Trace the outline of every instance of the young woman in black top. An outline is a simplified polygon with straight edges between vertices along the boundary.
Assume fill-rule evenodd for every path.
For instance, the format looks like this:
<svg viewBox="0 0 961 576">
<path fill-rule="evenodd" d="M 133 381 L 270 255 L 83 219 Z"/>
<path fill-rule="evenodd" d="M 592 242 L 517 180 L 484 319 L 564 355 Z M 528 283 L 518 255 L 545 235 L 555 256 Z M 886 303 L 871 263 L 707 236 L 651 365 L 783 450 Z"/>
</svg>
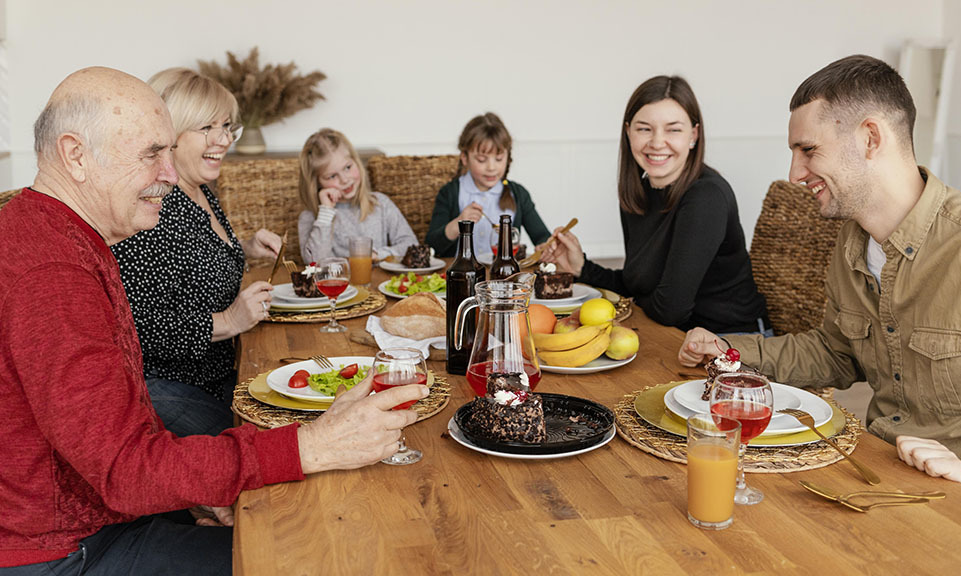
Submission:
<svg viewBox="0 0 961 576">
<path fill-rule="evenodd" d="M 712 327 L 715 333 L 754 332 L 767 330 L 766 304 L 755 285 L 734 194 L 729 184 L 713 169 L 704 164 L 704 125 L 696 98 L 688 83 L 681 77 L 656 76 L 639 85 L 628 101 L 621 130 L 618 191 L 626 257 L 623 270 L 610 270 L 587 259 L 575 235 L 561 233 L 546 259 L 575 274 L 578 280 L 631 296 L 654 321 L 686 330 L 697 326 Z"/>
</svg>

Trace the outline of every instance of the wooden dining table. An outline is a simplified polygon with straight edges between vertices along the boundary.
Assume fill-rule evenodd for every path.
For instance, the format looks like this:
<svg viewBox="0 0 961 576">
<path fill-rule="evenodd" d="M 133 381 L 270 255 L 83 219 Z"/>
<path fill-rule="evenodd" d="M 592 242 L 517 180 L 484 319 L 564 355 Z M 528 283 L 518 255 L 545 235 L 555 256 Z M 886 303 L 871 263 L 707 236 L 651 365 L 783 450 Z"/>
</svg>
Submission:
<svg viewBox="0 0 961 576">
<path fill-rule="evenodd" d="M 877 508 L 862 514 L 810 493 L 798 484 L 802 479 L 845 492 L 870 488 L 844 460 L 818 469 L 787 473 L 748 474 L 748 483 L 766 494 L 761 504 L 736 508 L 732 527 L 719 532 L 704 531 L 689 523 L 686 512 L 686 466 L 644 452 L 619 436 L 596 450 L 565 458 L 538 460 L 497 457 L 472 450 L 451 439 L 447 424 L 457 409 L 474 397 L 464 376 L 449 375 L 451 400 L 442 412 L 406 428 L 407 444 L 424 452 L 422 462 L 407 466 L 372 465 L 360 469 L 313 474 L 304 481 L 272 485 L 242 493 L 237 503 L 234 536 L 234 573 L 250 576 L 273 574 L 774 574 L 951 574 L 961 566 L 961 484 L 928 476 L 900 462 L 894 447 L 864 431 L 853 454 L 879 474 L 883 482 L 874 489 L 947 492 L 947 498 L 920 505 Z M 676 355 L 684 333 L 652 322 L 637 306 L 622 324 L 636 330 L 641 344 L 636 358 L 626 366 L 604 372 L 565 375 L 545 372 L 537 390 L 590 399 L 612 408 L 626 395 L 649 386 L 683 379 L 692 369 L 680 367 Z M 321 334 L 316 323 L 262 323 L 239 338 L 239 379 L 243 381 L 310 354 L 374 356 L 375 349 L 350 340 L 346 334 Z M 342 321 L 352 330 L 364 330 L 367 317 Z M 372 290 L 389 275 L 375 268 Z M 430 361 L 429 369 L 446 375 L 443 361 Z M 254 269 L 252 277 L 267 277 L 266 269 Z"/>
</svg>

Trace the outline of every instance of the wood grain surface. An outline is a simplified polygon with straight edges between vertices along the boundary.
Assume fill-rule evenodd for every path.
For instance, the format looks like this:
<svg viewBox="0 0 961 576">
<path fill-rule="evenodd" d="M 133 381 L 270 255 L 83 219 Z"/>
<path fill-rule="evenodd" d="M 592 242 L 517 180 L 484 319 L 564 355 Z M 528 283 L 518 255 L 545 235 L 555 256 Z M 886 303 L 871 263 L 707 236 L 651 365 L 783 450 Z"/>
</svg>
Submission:
<svg viewBox="0 0 961 576">
<path fill-rule="evenodd" d="M 379 464 L 356 470 L 315 474 L 303 482 L 270 486 L 243 493 L 238 501 L 234 537 L 234 572 L 249 576 L 268 574 L 818 574 L 951 574 L 961 565 L 961 484 L 929 477 L 899 462 L 895 448 L 866 432 L 854 454 L 881 475 L 880 490 L 945 491 L 948 498 L 925 505 L 883 508 L 860 514 L 809 493 L 797 483 L 802 478 L 843 492 L 868 488 L 849 464 L 842 462 L 817 470 L 784 474 L 748 474 L 748 482 L 766 493 L 765 501 L 756 506 L 736 508 L 733 526 L 717 533 L 693 527 L 686 518 L 686 467 L 648 455 L 618 438 L 591 453 L 555 460 L 516 460 L 483 455 L 457 444 L 447 433 L 448 419 L 473 396 L 464 376 L 449 376 L 453 395 L 445 412 L 406 429 L 408 444 L 424 452 L 422 462 L 401 468 Z M 638 331 L 641 344 L 638 357 L 625 368 L 588 375 L 545 374 L 537 390 L 590 398 L 610 407 L 630 391 L 680 378 L 687 372 L 675 360 L 683 333 L 651 322 L 639 308 L 624 324 Z M 239 377 L 245 379 L 282 365 L 279 359 L 312 355 L 373 355 L 373 349 L 342 334 L 321 334 L 316 324 L 261 324 L 240 338 Z M 365 317 L 344 321 L 353 330 L 363 330 Z M 428 362 L 432 370 L 444 372 L 443 360 Z M 388 276 L 375 268 L 375 284 Z"/>
</svg>

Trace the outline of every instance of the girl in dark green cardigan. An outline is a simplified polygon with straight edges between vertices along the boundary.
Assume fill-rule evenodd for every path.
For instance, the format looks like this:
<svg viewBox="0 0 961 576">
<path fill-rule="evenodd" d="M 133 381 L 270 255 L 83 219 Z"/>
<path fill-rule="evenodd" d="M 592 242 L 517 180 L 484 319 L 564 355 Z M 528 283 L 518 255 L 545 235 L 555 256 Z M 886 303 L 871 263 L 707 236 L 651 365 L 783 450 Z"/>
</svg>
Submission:
<svg viewBox="0 0 961 576">
<path fill-rule="evenodd" d="M 498 222 L 501 214 L 511 214 L 514 227 L 525 229 L 533 242 L 538 245 L 547 241 L 551 234 L 538 214 L 528 191 L 520 185 L 505 178 L 511 161 L 511 136 L 498 116 L 491 112 L 472 119 L 465 127 L 459 139 L 460 161 L 457 175 L 438 192 L 426 240 L 439 257 L 451 257 L 455 255 L 458 232 L 457 222 L 464 219 L 474 221 L 474 249 L 481 259 L 489 259 L 497 239 L 490 221 Z"/>
</svg>

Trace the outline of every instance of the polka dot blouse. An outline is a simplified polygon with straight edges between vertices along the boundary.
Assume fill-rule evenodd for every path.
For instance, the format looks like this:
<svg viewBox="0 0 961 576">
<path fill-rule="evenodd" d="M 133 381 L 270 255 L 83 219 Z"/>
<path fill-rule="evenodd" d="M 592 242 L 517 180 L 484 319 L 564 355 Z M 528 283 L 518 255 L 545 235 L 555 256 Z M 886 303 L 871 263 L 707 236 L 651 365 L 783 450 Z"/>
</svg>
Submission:
<svg viewBox="0 0 961 576">
<path fill-rule="evenodd" d="M 218 398 L 224 396 L 220 382 L 234 367 L 234 343 L 232 339 L 211 343 L 213 324 L 212 314 L 227 309 L 239 292 L 245 265 L 243 250 L 216 198 L 207 186 L 200 186 L 211 208 L 231 240 L 228 245 L 211 227 L 209 213 L 193 201 L 177 186 L 163 201 L 159 223 L 154 229 L 143 231 L 113 246 L 136 325 L 143 353 L 145 375 L 179 381 L 197 386 Z"/>
</svg>

